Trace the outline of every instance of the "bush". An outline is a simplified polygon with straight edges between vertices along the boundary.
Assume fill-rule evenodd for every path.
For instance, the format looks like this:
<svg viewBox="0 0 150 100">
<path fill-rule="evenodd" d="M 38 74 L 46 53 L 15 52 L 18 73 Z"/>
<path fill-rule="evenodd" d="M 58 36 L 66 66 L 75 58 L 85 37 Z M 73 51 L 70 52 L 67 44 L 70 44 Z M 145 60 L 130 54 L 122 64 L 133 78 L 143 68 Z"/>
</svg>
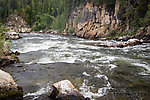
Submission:
<svg viewBox="0 0 150 100">
<path fill-rule="evenodd" d="M 68 33 L 74 33 L 75 32 L 75 28 L 71 27 L 67 32 Z"/>
</svg>

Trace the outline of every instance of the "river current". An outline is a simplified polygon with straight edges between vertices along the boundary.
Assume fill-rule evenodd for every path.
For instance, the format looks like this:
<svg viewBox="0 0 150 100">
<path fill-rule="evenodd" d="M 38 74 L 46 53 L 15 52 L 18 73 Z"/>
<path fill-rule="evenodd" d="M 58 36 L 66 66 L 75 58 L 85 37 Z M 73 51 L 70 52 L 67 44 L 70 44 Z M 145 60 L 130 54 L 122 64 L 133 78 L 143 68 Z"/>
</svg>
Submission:
<svg viewBox="0 0 150 100">
<path fill-rule="evenodd" d="M 23 39 L 15 40 L 11 42 L 11 51 L 18 51 L 22 54 L 19 55 L 20 62 L 4 68 L 4 70 L 10 73 L 13 77 L 17 84 L 22 85 L 24 92 L 24 100 L 48 100 L 48 97 L 51 91 L 51 87 L 53 83 L 66 79 L 70 80 L 74 85 L 85 97 L 89 97 L 93 100 L 149 100 L 150 98 L 150 43 L 135 46 L 131 47 L 119 48 L 105 48 L 94 45 L 97 44 L 102 43 L 106 41 L 98 41 L 82 39 L 81 38 L 64 36 L 48 34 L 39 34 L 35 33 L 29 34 L 23 34 Z"/>
</svg>

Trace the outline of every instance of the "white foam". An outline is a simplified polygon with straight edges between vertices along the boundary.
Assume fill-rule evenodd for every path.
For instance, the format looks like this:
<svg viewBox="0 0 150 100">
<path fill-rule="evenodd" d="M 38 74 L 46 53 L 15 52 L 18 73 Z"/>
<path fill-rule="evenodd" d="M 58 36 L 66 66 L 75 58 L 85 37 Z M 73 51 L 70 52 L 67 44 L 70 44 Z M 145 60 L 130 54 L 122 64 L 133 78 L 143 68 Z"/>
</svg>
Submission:
<svg viewBox="0 0 150 100">
<path fill-rule="evenodd" d="M 87 76 L 91 76 L 91 75 L 85 72 L 83 72 L 83 75 Z"/>
<path fill-rule="evenodd" d="M 41 88 L 37 91 L 33 93 L 28 93 L 22 97 L 35 96 L 39 96 L 43 94 L 48 93 L 50 90 L 51 92 L 51 89 L 50 84 L 47 84 L 47 86 L 43 88 Z M 33 98 L 33 100 L 34 100 L 38 97 L 34 97 L 36 98 Z"/>
<path fill-rule="evenodd" d="M 111 70 L 117 67 L 117 66 L 113 64 L 109 64 L 110 69 L 109 67 L 110 71 Z"/>
<path fill-rule="evenodd" d="M 93 77 L 100 78 L 105 77 L 103 76 L 105 75 L 98 74 Z"/>
<path fill-rule="evenodd" d="M 43 64 L 50 63 L 63 62 L 71 63 L 75 63 L 76 58 L 70 57 L 65 58 L 67 57 L 61 57 L 56 55 L 51 57 L 45 57 L 41 58 L 36 62 L 39 63 Z"/>
<path fill-rule="evenodd" d="M 91 100 L 96 100 L 94 98 L 96 98 L 96 97 L 100 97 L 103 96 L 107 94 L 107 90 L 112 88 L 111 87 L 107 85 L 107 87 L 103 87 L 98 89 L 98 92 L 96 93 L 91 92 L 90 89 L 94 88 L 94 86 L 88 86 L 85 84 L 88 83 L 88 80 L 84 80 L 84 82 L 82 83 L 82 86 L 80 87 L 81 92 L 84 96 L 90 98 Z M 93 97 L 95 97 L 93 98 Z"/>
<path fill-rule="evenodd" d="M 42 37 L 27 37 L 23 39 L 27 40 L 38 39 L 45 39 Z"/>
<path fill-rule="evenodd" d="M 40 58 L 37 62 L 38 63 L 44 64 L 49 63 L 53 63 L 55 61 L 53 61 L 48 57 L 44 57 Z"/>
<path fill-rule="evenodd" d="M 46 41 L 42 43 L 36 43 L 38 44 L 32 43 L 27 43 L 23 45 L 23 47 L 16 51 L 19 51 L 21 53 L 25 53 L 33 51 L 45 50 L 53 46 L 56 46 L 54 45 L 58 42 Z"/>
<path fill-rule="evenodd" d="M 132 65 L 139 66 L 145 68 L 149 73 L 150 71 L 150 66 L 146 65 L 147 64 L 136 63 L 132 63 Z"/>
</svg>

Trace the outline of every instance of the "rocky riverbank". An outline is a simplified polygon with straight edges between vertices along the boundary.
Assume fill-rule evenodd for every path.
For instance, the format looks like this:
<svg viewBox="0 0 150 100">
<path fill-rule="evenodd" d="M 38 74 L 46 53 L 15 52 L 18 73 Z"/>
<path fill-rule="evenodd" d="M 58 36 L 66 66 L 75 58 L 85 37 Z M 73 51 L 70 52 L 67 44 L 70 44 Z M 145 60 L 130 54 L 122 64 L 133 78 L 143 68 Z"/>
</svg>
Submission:
<svg viewBox="0 0 150 100">
<path fill-rule="evenodd" d="M 108 3 L 108 5 L 104 3 L 103 5 L 95 5 L 91 2 L 88 2 L 84 4 L 86 5 L 81 5 L 74 10 L 70 15 L 69 17 L 69 21 L 66 23 L 66 27 L 63 33 L 60 33 L 56 30 L 54 30 L 50 33 L 55 34 L 59 34 L 72 36 L 76 36 L 82 38 L 98 40 L 109 40 L 124 41 L 128 41 L 128 42 L 119 44 L 114 44 L 110 46 L 106 44 L 100 46 L 113 47 L 121 47 L 132 46 L 138 44 L 140 43 L 137 43 L 130 44 L 128 40 L 131 39 L 139 39 L 137 40 L 141 43 L 149 43 L 150 41 L 150 26 L 146 26 L 139 28 L 132 27 L 132 25 L 129 20 L 130 19 L 124 19 L 126 20 L 121 19 L 121 15 L 119 14 L 125 14 L 125 12 L 123 12 L 123 10 L 119 1 L 120 0 L 116 0 L 115 4 L 109 5 Z"/>
<path fill-rule="evenodd" d="M 8 38 L 9 40 L 10 37 L 9 36 L 7 37 L 5 33 L 0 33 L 1 37 L 0 42 L 0 67 L 3 67 L 7 65 L 15 63 L 15 61 L 19 61 L 19 60 L 16 56 L 16 54 L 19 54 L 17 52 L 15 53 L 10 50 L 10 46 Z"/>
<path fill-rule="evenodd" d="M 18 32 L 21 33 L 28 33 L 32 30 L 31 29 L 30 27 L 27 23 L 22 17 L 15 14 L 11 14 L 7 19 L 6 26 L 5 24 L 6 28 L 7 29 L 8 29 L 12 31 L 14 31 L 18 33 Z"/>
<path fill-rule="evenodd" d="M 114 36 L 110 37 L 98 37 L 100 38 L 92 37 L 93 38 L 89 37 L 91 38 L 87 37 L 78 35 L 78 33 L 70 33 L 62 32 L 64 33 L 59 32 L 56 30 L 54 30 L 50 32 L 46 32 L 44 33 L 56 34 L 70 36 L 76 36 L 76 37 L 89 39 L 95 40 L 108 41 L 103 43 L 104 44 L 94 44 L 95 46 L 108 47 L 117 47 L 121 48 L 129 46 L 133 46 L 138 45 L 144 43 L 150 43 L 150 26 L 149 26 L 145 28 L 144 27 L 140 28 L 135 35 L 130 36 L 130 35 L 121 36 L 113 37 Z M 113 41 L 112 43 L 112 40 L 115 40 L 115 42 Z"/>
<path fill-rule="evenodd" d="M 15 63 L 19 59 L 15 56 L 20 53 L 16 52 L 15 53 L 10 50 L 10 46 L 9 41 L 11 39 L 16 39 L 20 38 L 18 34 L 14 32 L 10 33 L 11 32 L 7 32 L 7 30 L 2 26 L 0 26 L 0 68 Z M 19 100 L 23 98 L 23 92 L 21 87 L 16 84 L 10 74 L 7 73 L 1 70 L 0 71 L 0 99 L 5 100 Z"/>
<path fill-rule="evenodd" d="M 22 100 L 23 96 L 23 91 L 21 87 L 16 84 L 10 74 L 5 72 L 1 70 L 0 71 L 0 99 L 3 100 Z"/>
</svg>

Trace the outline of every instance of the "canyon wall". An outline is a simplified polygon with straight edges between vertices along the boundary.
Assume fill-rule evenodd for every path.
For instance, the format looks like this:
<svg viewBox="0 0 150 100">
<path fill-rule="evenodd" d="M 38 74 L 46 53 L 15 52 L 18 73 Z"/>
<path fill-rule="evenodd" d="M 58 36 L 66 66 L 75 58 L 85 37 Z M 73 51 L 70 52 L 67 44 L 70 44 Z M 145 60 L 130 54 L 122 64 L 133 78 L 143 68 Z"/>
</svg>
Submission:
<svg viewBox="0 0 150 100">
<path fill-rule="evenodd" d="M 130 29 L 128 19 L 126 19 L 126 25 L 124 25 L 119 17 L 119 14 L 121 14 L 120 6 L 119 1 L 116 0 L 116 3 L 114 4 L 108 5 L 104 4 L 99 6 L 97 6 L 91 3 L 87 2 L 86 4 L 75 9 L 73 13 L 71 14 L 69 18 L 69 22 L 66 25 L 65 33 L 66 32 L 72 32 L 76 34 L 73 34 L 79 37 L 82 37 L 90 39 L 95 39 L 105 37 L 111 34 L 119 33 L 127 31 Z"/>
</svg>

